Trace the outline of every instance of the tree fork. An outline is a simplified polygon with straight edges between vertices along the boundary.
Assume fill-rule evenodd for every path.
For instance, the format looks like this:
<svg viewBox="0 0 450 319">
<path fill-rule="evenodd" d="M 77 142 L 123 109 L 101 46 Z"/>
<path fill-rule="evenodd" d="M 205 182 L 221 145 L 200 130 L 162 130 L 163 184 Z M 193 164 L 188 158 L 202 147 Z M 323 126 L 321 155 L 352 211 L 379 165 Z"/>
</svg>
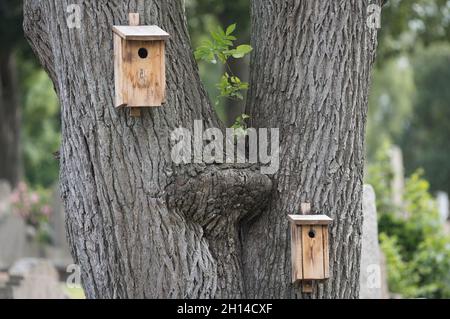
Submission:
<svg viewBox="0 0 450 319">
<path fill-rule="evenodd" d="M 169 132 L 180 126 L 193 131 L 194 120 L 203 120 L 204 126 L 224 128 L 215 114 L 200 83 L 197 67 L 192 55 L 182 1 L 174 0 L 156 1 L 76 1 L 83 10 L 81 28 L 68 28 L 66 7 L 74 0 L 26 0 L 24 7 L 24 29 L 31 45 L 52 79 L 61 103 L 62 125 L 61 167 L 61 194 L 65 203 L 67 232 L 75 261 L 81 266 L 83 283 L 88 298 L 134 298 L 303 297 L 300 291 L 291 285 L 287 215 L 297 213 L 301 201 L 311 201 L 313 210 L 333 217 L 335 221 L 330 234 L 330 281 L 316 286 L 311 298 L 358 297 L 364 133 L 370 72 L 375 53 L 376 31 L 367 29 L 365 24 L 367 1 L 252 1 L 253 45 L 251 84 L 247 105 L 254 127 L 278 127 L 281 131 L 281 170 L 271 179 L 248 167 L 228 167 L 220 165 L 176 166 L 170 158 L 172 143 Z M 125 111 L 114 109 L 112 26 L 127 24 L 129 12 L 139 12 L 143 24 L 157 24 L 173 36 L 167 44 L 167 103 L 164 107 L 143 110 L 141 119 L 130 118 Z"/>
</svg>

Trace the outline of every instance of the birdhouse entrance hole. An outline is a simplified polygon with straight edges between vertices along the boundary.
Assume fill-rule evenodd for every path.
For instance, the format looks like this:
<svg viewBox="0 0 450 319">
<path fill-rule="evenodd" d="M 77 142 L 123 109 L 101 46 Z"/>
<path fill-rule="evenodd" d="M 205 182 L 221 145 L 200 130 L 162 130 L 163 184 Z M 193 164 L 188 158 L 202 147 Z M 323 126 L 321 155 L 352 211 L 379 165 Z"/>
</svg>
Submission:
<svg viewBox="0 0 450 319">
<path fill-rule="evenodd" d="M 138 50 L 138 54 L 141 59 L 146 59 L 148 56 L 148 50 L 145 48 L 141 48 Z"/>
</svg>

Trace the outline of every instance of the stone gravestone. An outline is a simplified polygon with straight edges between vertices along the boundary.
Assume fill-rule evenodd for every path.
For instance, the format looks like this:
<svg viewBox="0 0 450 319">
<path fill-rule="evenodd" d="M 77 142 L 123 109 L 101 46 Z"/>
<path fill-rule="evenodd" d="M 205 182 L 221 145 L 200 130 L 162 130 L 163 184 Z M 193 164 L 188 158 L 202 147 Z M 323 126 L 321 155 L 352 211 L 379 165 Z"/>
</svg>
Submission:
<svg viewBox="0 0 450 319">
<path fill-rule="evenodd" d="M 9 280 L 9 276 L 8 273 L 4 272 L 0 272 L 0 300 L 5 299 L 11 299 L 12 297 L 12 290 L 9 284 L 8 285 Z"/>
<path fill-rule="evenodd" d="M 65 299 L 66 297 L 59 279 L 58 273 L 54 266 L 49 261 L 42 259 L 23 259 L 15 263 L 9 272 L 9 277 L 18 279 L 16 283 L 12 286 L 12 291 L 13 299 Z"/>
<path fill-rule="evenodd" d="M 447 193 L 443 192 L 437 192 L 437 196 L 436 197 L 438 209 L 441 217 L 442 222 L 446 222 L 449 217 L 449 198 Z"/>
<path fill-rule="evenodd" d="M 394 205 L 402 211 L 402 217 L 407 218 L 406 213 L 403 209 L 403 198 L 405 183 L 404 178 L 404 174 L 403 157 L 401 149 L 397 146 L 393 145 L 391 149 L 389 154 L 390 154 L 391 167 L 393 175 L 391 184 L 392 194 L 392 200 Z"/>
<path fill-rule="evenodd" d="M 385 268 L 383 262 L 378 240 L 378 229 L 375 196 L 373 188 L 369 185 L 364 185 L 363 194 L 363 232 L 361 258 L 360 279 L 360 299 L 381 299 L 388 298 L 386 278 L 384 272 Z"/>
<path fill-rule="evenodd" d="M 8 183 L 0 180 L 0 270 L 6 270 L 18 259 L 23 257 L 26 247 L 26 226 L 22 218 L 13 214 L 11 210 L 10 203 L 11 189 Z"/>
<path fill-rule="evenodd" d="M 50 217 L 50 222 L 52 233 L 53 244 L 47 248 L 47 258 L 51 259 L 54 265 L 59 269 L 65 270 L 67 266 L 73 264 L 73 260 L 70 254 L 70 249 L 67 240 L 65 228 L 65 213 L 58 189 L 55 189 L 53 197 L 52 213 Z"/>
<path fill-rule="evenodd" d="M 9 213 L 10 209 L 10 202 L 11 188 L 8 182 L 1 180 L 0 181 L 0 217 L 6 216 Z"/>
</svg>

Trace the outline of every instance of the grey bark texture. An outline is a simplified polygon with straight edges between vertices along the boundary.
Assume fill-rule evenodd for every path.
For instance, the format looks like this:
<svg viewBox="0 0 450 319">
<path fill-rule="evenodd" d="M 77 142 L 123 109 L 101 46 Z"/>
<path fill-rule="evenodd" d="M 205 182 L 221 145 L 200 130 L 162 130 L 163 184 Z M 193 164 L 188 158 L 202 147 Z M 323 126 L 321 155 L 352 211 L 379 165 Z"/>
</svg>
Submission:
<svg viewBox="0 0 450 319">
<path fill-rule="evenodd" d="M 366 26 L 368 1 L 252 1 L 252 44 L 254 48 L 251 65 L 250 88 L 246 113 L 252 117 L 254 127 L 280 127 L 280 170 L 273 179 L 274 189 L 269 207 L 255 223 L 245 229 L 243 264 L 247 291 L 251 297 L 294 297 L 301 294 L 290 283 L 290 247 L 286 215 L 300 213 L 300 202 L 311 202 L 313 213 L 323 213 L 334 219 L 330 235 L 330 269 L 331 279 L 324 283 L 316 284 L 312 298 L 358 298 L 362 217 L 361 202 L 362 196 L 364 157 L 364 140 L 370 73 L 376 50 L 376 31 Z"/>
<path fill-rule="evenodd" d="M 159 298 L 304 297 L 290 282 L 290 262 L 287 214 L 298 213 L 301 201 L 311 201 L 316 212 L 331 215 L 335 220 L 331 233 L 331 280 L 316 287 L 313 297 L 358 297 L 361 224 L 361 201 L 365 124 L 370 71 L 375 54 L 376 32 L 365 26 L 367 1 L 252 1 L 252 12 L 254 53 L 252 57 L 251 86 L 247 106 L 255 127 L 279 127 L 281 131 L 281 170 L 274 176 L 261 175 L 257 167 L 232 165 L 175 165 L 171 160 L 171 131 L 179 126 L 193 130 L 194 120 L 202 120 L 204 127 L 223 127 L 214 113 L 201 84 L 190 44 L 182 1 L 110 1 L 26 0 L 24 28 L 30 43 L 55 84 L 62 110 L 61 191 L 67 214 L 67 232 L 75 261 L 81 265 L 83 284 L 89 298 Z M 113 108 L 114 91 L 112 25 L 127 24 L 128 12 L 140 12 L 142 24 L 157 24 L 172 35 L 167 47 L 167 103 L 165 107 L 144 109 L 141 118 L 130 118 L 128 110 Z M 81 28 L 68 29 L 66 7 L 73 3 L 80 4 L 83 12 Z"/>
</svg>

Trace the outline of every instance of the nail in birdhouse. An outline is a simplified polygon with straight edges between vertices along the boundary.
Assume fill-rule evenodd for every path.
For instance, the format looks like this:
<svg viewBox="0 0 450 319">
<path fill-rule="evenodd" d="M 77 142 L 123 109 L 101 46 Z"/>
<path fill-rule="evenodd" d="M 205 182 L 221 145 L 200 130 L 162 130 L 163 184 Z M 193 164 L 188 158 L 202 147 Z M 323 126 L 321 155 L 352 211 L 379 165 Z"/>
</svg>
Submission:
<svg viewBox="0 0 450 319">
<path fill-rule="evenodd" d="M 329 225 L 333 220 L 326 215 L 288 215 L 291 226 L 291 247 L 292 269 L 292 280 L 294 283 L 300 280 L 306 281 L 317 280 L 321 280 L 329 278 L 329 241 L 328 239 Z"/>
<path fill-rule="evenodd" d="M 165 101 L 165 87 L 166 83 L 165 64 L 165 41 L 169 38 L 169 34 L 157 26 L 139 26 L 139 15 L 134 16 L 134 24 L 132 15 L 130 15 L 130 23 L 137 25 L 123 26 L 113 26 L 114 38 L 115 70 L 115 103 L 116 107 L 120 107 L 124 106 L 133 108 L 161 106 Z"/>
</svg>

